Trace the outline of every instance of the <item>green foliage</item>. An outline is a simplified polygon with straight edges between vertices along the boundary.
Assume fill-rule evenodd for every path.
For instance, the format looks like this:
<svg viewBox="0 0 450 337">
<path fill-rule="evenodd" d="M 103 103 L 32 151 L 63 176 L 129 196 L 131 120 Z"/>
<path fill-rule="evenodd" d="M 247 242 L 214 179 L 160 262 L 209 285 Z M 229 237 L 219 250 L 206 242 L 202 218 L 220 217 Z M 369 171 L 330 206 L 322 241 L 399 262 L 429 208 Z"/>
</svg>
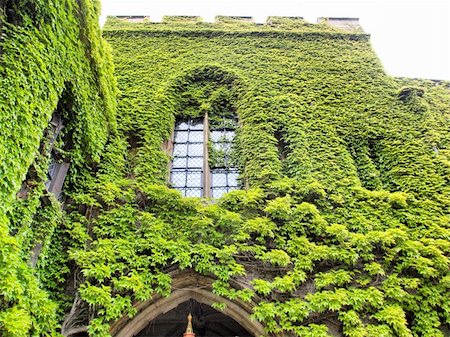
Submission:
<svg viewBox="0 0 450 337">
<path fill-rule="evenodd" d="M 170 269 L 189 269 L 213 279 L 212 290 L 216 295 L 253 307 L 253 317 L 263 323 L 268 334 L 286 332 L 301 336 L 327 336 L 336 331 L 350 337 L 378 336 L 441 336 L 440 328 L 450 324 L 449 291 L 450 220 L 449 107 L 449 84 L 394 80 L 385 75 L 363 32 L 343 32 L 326 24 L 312 25 L 300 20 L 278 18 L 263 27 L 222 17 L 217 24 L 202 23 L 192 18 L 167 18 L 163 24 L 132 23 L 110 18 L 104 32 L 112 47 L 121 97 L 117 109 L 117 133 L 114 118 L 114 84 L 107 48 L 93 24 L 98 8 L 88 1 L 80 2 L 80 18 L 68 12 L 51 22 L 62 30 L 64 19 L 72 23 L 67 34 L 54 35 L 44 19 L 39 22 L 41 31 L 7 25 L 2 59 L 9 62 L 5 74 L 29 74 L 4 78 L 5 87 L 17 88 L 17 96 L 4 92 L 8 116 L 14 116 L 9 136 L 14 125 L 21 125 L 13 140 L 4 140 L 8 149 L 3 192 L 9 221 L 0 213 L 1 262 L 0 267 L 0 331 L 7 336 L 43 335 L 56 331 L 56 303 L 48 300 L 44 287 L 59 304 L 59 313 L 68 312 L 67 299 L 59 291 L 77 292 L 90 310 L 88 332 L 91 336 L 108 337 L 110 324 L 124 315 L 131 317 L 136 314 L 135 304 L 149 299 L 155 294 L 168 297 L 172 290 Z M 212 128 L 220 127 L 222 113 L 237 114 L 239 121 L 234 151 L 245 189 L 230 192 L 217 201 L 182 197 L 179 192 L 167 187 L 167 173 L 170 156 L 160 146 L 169 140 L 176 115 L 196 117 L 209 113 Z M 42 133 L 66 82 L 72 82 L 74 149 L 69 154 L 74 162 L 66 192 L 65 212 L 60 212 L 55 201 L 42 208 L 42 177 L 27 200 L 12 202 L 12 198 L 35 155 Z M 42 286 L 25 262 L 30 249 L 38 239 L 45 244 L 36 269 Z M 42 51 L 33 45 L 51 49 L 51 61 L 43 61 Z M 62 36 L 68 36 L 70 48 L 61 49 Z M 79 281 L 75 287 L 66 280 L 74 278 Z"/>
<path fill-rule="evenodd" d="M 440 83 L 423 90 L 420 84 L 399 84 L 385 76 L 364 35 L 359 32 L 345 33 L 325 25 L 310 25 L 301 20 L 277 18 L 269 25 L 259 26 L 229 18 L 222 18 L 215 24 L 177 20 L 158 25 L 147 23 L 132 24 L 116 19 L 108 20 L 104 33 L 113 46 L 119 84 L 124 97 L 118 106 L 124 132 L 138 132 L 154 147 L 141 149 L 156 157 L 163 141 L 169 137 L 175 114 L 197 116 L 230 106 L 238 115 L 240 124 L 235 148 L 243 181 L 251 189 L 227 193 L 213 208 L 173 194 L 166 209 L 162 203 L 151 202 L 147 209 L 171 228 L 180 235 L 176 241 L 188 240 L 195 251 L 183 255 L 183 265 L 202 273 L 216 275 L 215 293 L 235 299 L 238 292 L 226 283 L 245 272 L 250 275 L 253 291 L 265 300 L 254 307 L 254 317 L 264 323 L 268 332 L 291 331 L 300 336 L 328 335 L 327 320 L 337 322 L 346 336 L 386 336 L 419 334 L 431 329 L 419 310 L 423 301 L 429 301 L 428 313 L 443 307 L 445 301 L 437 295 L 448 264 L 448 249 L 441 246 L 449 237 L 446 212 L 449 206 L 447 142 L 448 126 L 443 122 L 448 116 L 448 93 Z M 417 294 L 421 288 L 434 289 L 433 301 Z M 221 257 L 226 265 L 209 268 L 218 258 L 216 249 L 223 249 Z M 151 199 L 168 198 L 160 188 L 157 195 L 151 190 Z M 230 212 L 221 224 L 218 214 L 222 208 Z M 165 172 L 166 163 L 161 162 L 153 171 Z M 148 184 L 156 179 L 138 176 L 137 180 Z M 437 314 L 435 321 L 445 322 L 443 314 Z M 134 172 L 143 172 L 136 162 Z M 164 184 L 165 173 L 159 181 Z"/>
<path fill-rule="evenodd" d="M 58 111 L 66 122 L 61 137 L 55 140 L 54 147 L 71 165 L 67 186 L 79 183 L 82 169 L 94 166 L 99 160 L 109 134 L 115 130 L 116 96 L 116 83 L 112 71 L 112 62 L 107 43 L 101 38 L 98 24 L 99 2 L 90 0 L 36 1 L 3 1 L 0 16 L 1 41 L 0 64 L 0 261 L 0 335 L 17 337 L 40 336 L 57 336 L 58 322 L 65 310 L 66 295 L 61 290 L 69 272 L 63 244 L 67 244 L 64 230 L 59 227 L 64 221 L 60 203 L 46 192 L 44 185 L 47 179 L 50 149 L 50 138 L 46 130 L 53 114 Z M 67 146 L 61 143 L 62 137 L 69 140 Z"/>
<path fill-rule="evenodd" d="M 2 312 L 0 316 L 0 321 L 5 332 L 7 336 L 27 336 L 28 332 L 31 328 L 31 319 L 26 310 L 22 310 L 13 307 Z"/>
</svg>

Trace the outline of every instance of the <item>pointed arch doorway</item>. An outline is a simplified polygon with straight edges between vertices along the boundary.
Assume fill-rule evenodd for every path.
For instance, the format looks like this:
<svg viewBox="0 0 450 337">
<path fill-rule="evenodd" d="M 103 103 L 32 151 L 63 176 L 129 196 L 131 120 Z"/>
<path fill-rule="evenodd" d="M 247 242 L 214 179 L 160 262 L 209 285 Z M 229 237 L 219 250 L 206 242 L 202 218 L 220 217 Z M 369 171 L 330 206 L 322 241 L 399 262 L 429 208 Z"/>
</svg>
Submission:
<svg viewBox="0 0 450 337">
<path fill-rule="evenodd" d="M 257 321 L 251 319 L 252 308 L 256 304 L 240 301 L 231 301 L 214 294 L 211 290 L 212 279 L 190 271 L 173 273 L 172 294 L 167 298 L 156 296 L 150 300 L 140 303 L 136 307 L 139 313 L 131 319 L 125 316 L 112 324 L 110 332 L 113 337 L 171 337 L 182 336 L 185 330 L 189 311 L 192 310 L 194 331 L 197 337 L 227 337 L 231 336 L 248 337 L 255 337 L 265 335 L 263 325 Z M 217 311 L 212 307 L 213 303 L 225 303 L 225 310 Z"/>
<path fill-rule="evenodd" d="M 231 318 L 216 310 L 209 306 L 191 299 L 190 300 L 180 304 L 175 308 L 166 313 L 159 316 L 148 324 L 145 328 L 138 333 L 135 337 L 170 337 L 177 336 L 181 337 L 186 331 L 187 321 L 187 313 L 192 313 L 192 329 L 196 337 L 253 337 L 253 334 L 244 329 L 241 325 Z"/>
</svg>

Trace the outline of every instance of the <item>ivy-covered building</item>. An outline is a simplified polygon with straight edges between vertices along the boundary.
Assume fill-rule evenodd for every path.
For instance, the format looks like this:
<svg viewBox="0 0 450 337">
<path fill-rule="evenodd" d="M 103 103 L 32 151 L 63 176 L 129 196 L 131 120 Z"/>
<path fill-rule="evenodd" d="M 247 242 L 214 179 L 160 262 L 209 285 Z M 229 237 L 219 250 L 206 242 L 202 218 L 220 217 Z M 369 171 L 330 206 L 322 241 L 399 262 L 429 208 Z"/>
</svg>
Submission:
<svg viewBox="0 0 450 337">
<path fill-rule="evenodd" d="M 0 1 L 1 21 L 0 72 L 0 336 L 142 337 L 182 336 L 190 313 L 195 336 L 258 336 L 441 337 L 450 336 L 450 264 L 450 83 L 441 81 L 398 79 L 387 76 L 370 45 L 369 37 L 354 19 L 325 18 L 313 25 L 299 18 L 271 17 L 263 26 L 243 17 L 218 17 L 215 23 L 206 23 L 197 17 L 166 17 L 163 23 L 153 23 L 146 17 L 109 17 L 102 34 L 98 26 L 99 2 L 91 0 Z"/>
</svg>

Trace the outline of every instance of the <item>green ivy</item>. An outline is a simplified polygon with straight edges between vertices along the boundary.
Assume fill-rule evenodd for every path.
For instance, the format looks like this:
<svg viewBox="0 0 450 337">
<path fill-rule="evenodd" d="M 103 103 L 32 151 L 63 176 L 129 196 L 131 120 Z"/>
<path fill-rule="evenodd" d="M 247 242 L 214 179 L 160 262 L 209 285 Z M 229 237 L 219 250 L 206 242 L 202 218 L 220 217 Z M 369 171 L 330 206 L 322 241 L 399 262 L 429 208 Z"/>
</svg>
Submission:
<svg viewBox="0 0 450 337">
<path fill-rule="evenodd" d="M 372 50 L 366 34 L 358 30 L 344 32 L 324 22 L 315 26 L 300 19 L 278 18 L 263 26 L 224 17 L 213 25 L 194 18 L 168 18 L 162 23 L 130 23 L 110 17 L 103 34 L 111 45 L 120 97 L 116 110 L 114 98 L 116 91 L 108 49 L 97 28 L 98 4 L 83 0 L 79 6 L 68 0 L 62 5 L 33 7 L 33 15 L 18 7 L 20 25 L 3 24 L 2 54 L 2 96 L 2 144 L 7 151 L 0 167 L 5 177 L 1 191 L 6 215 L 0 214 L 1 261 L 0 268 L 0 332 L 6 336 L 36 336 L 56 334 L 59 319 L 70 310 L 70 301 L 76 292 L 90 312 L 88 332 L 91 336 L 108 337 L 110 324 L 124 315 L 136 315 L 136 304 L 157 295 L 169 296 L 172 290 L 169 268 L 188 269 L 213 278 L 212 291 L 221 297 L 253 304 L 253 317 L 264 324 L 267 334 L 285 332 L 300 336 L 328 336 L 336 332 L 348 337 L 385 336 L 443 337 L 450 323 L 450 309 L 447 298 L 450 286 L 449 264 L 450 246 L 449 83 L 389 78 Z M 225 195 L 219 200 L 180 197 L 180 192 L 167 188 L 169 154 L 161 147 L 170 137 L 176 116 L 197 117 L 208 111 L 213 126 L 220 122 L 213 118 L 225 110 L 238 116 L 239 122 L 234 150 L 244 188 Z M 47 203 L 42 177 L 35 182 L 26 201 L 13 198 L 33 161 L 46 163 L 36 152 L 48 121 L 67 83 L 71 82 L 74 145 L 69 154 L 73 162 L 63 212 L 55 200 Z M 44 243 L 36 271 L 25 264 L 36 242 Z M 45 174 L 45 164 L 35 164 Z"/>
<path fill-rule="evenodd" d="M 44 184 L 47 179 L 50 150 L 45 131 L 54 112 L 63 106 L 63 116 L 68 122 L 63 131 L 65 135 L 72 134 L 70 151 L 63 153 L 65 159 L 71 162 L 69 177 L 66 182 L 67 186 L 76 186 L 84 169 L 94 167 L 99 160 L 108 137 L 116 128 L 116 82 L 113 76 L 111 54 L 98 26 L 99 2 L 90 0 L 37 1 L 23 0 L 2 2 L 0 12 L 1 45 L 0 58 L 0 273 L 0 335 L 17 337 L 40 336 L 57 336 L 59 321 L 65 312 L 66 291 L 60 289 L 69 273 L 67 255 L 58 244 L 64 240 L 65 233 L 62 229 L 64 215 L 60 203 L 47 193 Z M 61 141 L 57 141 L 54 146 L 62 153 Z"/>
<path fill-rule="evenodd" d="M 117 300 L 126 298 L 128 303 L 145 300 L 154 292 L 170 293 L 166 279 L 147 284 L 152 290 L 143 295 L 138 290 L 146 276 L 139 269 L 151 270 L 154 275 L 164 274 L 164 268 L 174 265 L 181 269 L 189 268 L 216 279 L 212 291 L 225 298 L 257 301 L 253 316 L 265 325 L 267 333 L 291 332 L 299 336 L 326 336 L 337 330 L 347 336 L 426 336 L 430 330 L 435 336 L 444 336 L 440 329 L 449 324 L 443 281 L 448 277 L 449 257 L 448 206 L 448 100 L 448 83 L 406 83 L 386 77 L 363 32 L 341 32 L 325 24 L 311 25 L 299 20 L 280 19 L 271 25 L 259 26 L 226 18 L 215 24 L 203 23 L 194 18 L 168 19 L 163 24 L 131 23 L 110 17 L 104 33 L 112 47 L 121 96 L 118 108 L 119 129 L 125 135 L 136 134 L 140 140 L 137 149 L 123 148 L 122 164 L 102 163 L 106 173 L 129 163 L 128 186 L 105 173 L 98 175 L 98 181 L 108 181 L 108 191 L 97 190 L 94 198 L 109 206 L 98 210 L 99 216 L 91 221 L 94 229 L 92 249 L 74 249 L 71 256 L 82 269 L 93 292 L 101 288 L 106 296 L 98 311 L 104 326 L 126 313 L 127 309 L 108 317 Z M 212 115 L 229 105 L 240 119 L 235 148 L 242 182 L 251 189 L 230 192 L 216 203 L 182 197 L 166 187 L 168 156 L 160 147 L 169 137 L 177 115 L 201 116 L 205 111 Z M 116 278 L 134 276 L 136 289 L 114 286 Z M 232 280 L 250 279 L 251 287 L 234 289 Z M 123 243 L 128 247 L 118 261 L 108 261 Z M 142 234 L 150 241 L 139 242 Z M 135 264 L 143 258 L 145 267 Z"/>
</svg>

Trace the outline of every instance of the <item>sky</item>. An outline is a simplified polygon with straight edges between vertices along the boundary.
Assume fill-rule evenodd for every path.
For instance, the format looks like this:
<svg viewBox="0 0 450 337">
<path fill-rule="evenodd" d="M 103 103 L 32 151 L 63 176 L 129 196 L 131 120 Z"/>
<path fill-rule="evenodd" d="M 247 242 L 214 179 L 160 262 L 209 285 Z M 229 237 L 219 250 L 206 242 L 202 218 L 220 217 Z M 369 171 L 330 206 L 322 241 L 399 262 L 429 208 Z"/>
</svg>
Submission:
<svg viewBox="0 0 450 337">
<path fill-rule="evenodd" d="M 99 22 L 103 24 L 107 15 L 142 15 L 149 16 L 151 21 L 161 21 L 163 15 L 195 15 L 203 17 L 204 21 L 213 22 L 215 15 L 252 16 L 256 22 L 263 23 L 268 16 L 300 16 L 313 23 L 317 22 L 317 17 L 355 17 L 360 19 L 360 24 L 366 33 L 370 33 L 372 46 L 383 64 L 387 73 L 392 76 L 445 80 L 450 80 L 450 1 L 446 0 L 411 1 L 403 0 L 366 0 L 352 1 L 330 0 L 326 1 L 260 0 L 134 0 L 101 0 L 102 6 L 102 15 Z"/>
</svg>

